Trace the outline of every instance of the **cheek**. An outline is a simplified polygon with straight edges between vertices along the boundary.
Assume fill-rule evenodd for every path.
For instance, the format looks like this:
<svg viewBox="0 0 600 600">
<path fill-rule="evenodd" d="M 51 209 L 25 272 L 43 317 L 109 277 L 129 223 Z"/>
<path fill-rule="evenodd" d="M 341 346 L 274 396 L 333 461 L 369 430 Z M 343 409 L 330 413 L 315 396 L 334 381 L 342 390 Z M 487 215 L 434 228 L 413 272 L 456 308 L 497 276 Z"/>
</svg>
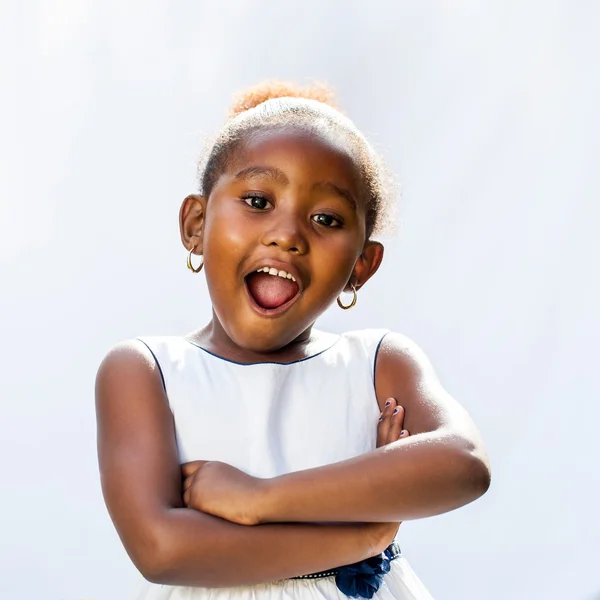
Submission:
<svg viewBox="0 0 600 600">
<path fill-rule="evenodd" d="M 205 258 L 207 262 L 211 261 L 222 262 L 228 258 L 237 257 L 238 253 L 247 242 L 249 231 L 244 219 L 240 217 L 239 207 L 235 207 L 233 202 L 214 200 L 214 204 L 207 209 L 203 241 Z"/>
<path fill-rule="evenodd" d="M 329 239 L 316 251 L 313 261 L 313 282 L 319 282 L 320 286 L 325 287 L 336 295 L 340 288 L 346 284 L 352 273 L 354 265 L 360 254 L 359 247 L 359 241 L 353 236 L 340 235 L 339 237 Z"/>
</svg>

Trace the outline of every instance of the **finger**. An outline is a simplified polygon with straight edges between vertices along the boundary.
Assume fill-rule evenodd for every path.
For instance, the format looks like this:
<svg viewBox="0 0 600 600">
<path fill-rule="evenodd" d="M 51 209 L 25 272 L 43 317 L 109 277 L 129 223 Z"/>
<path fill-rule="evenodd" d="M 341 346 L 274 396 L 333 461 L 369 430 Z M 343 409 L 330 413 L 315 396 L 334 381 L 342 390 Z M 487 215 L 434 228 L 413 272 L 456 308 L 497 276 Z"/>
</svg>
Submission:
<svg viewBox="0 0 600 600">
<path fill-rule="evenodd" d="M 195 460 L 197 461 L 192 461 L 185 463 L 181 465 L 181 469 L 182 477 L 184 478 L 188 477 L 194 473 L 202 466 L 209 461 Z"/>
<path fill-rule="evenodd" d="M 396 407 L 396 400 L 393 398 L 388 398 L 385 404 L 379 420 L 378 427 L 378 435 L 381 445 L 385 445 L 387 441 L 389 429 L 391 423 L 390 421 L 393 411 Z"/>
<path fill-rule="evenodd" d="M 391 415 L 396 406 L 396 400 L 393 398 L 388 398 L 379 419 L 377 434 L 377 447 L 381 447 L 387 443 Z"/>
<path fill-rule="evenodd" d="M 183 478 L 189 477 L 191 475 L 202 466 L 205 461 L 191 461 L 181 465 L 181 473 Z"/>
<path fill-rule="evenodd" d="M 388 434 L 387 443 L 391 443 L 396 441 L 400 438 L 400 434 L 402 430 L 403 426 L 404 416 L 405 412 L 403 406 L 396 406 L 390 418 L 390 425 L 388 430 Z"/>
<path fill-rule="evenodd" d="M 183 490 L 185 491 L 189 489 L 189 488 L 192 484 L 194 477 L 193 475 L 186 478 L 183 483 Z"/>
<path fill-rule="evenodd" d="M 190 497 L 191 493 L 188 488 L 188 490 L 185 491 L 183 495 L 183 501 L 185 506 L 188 507 L 190 502 Z"/>
</svg>

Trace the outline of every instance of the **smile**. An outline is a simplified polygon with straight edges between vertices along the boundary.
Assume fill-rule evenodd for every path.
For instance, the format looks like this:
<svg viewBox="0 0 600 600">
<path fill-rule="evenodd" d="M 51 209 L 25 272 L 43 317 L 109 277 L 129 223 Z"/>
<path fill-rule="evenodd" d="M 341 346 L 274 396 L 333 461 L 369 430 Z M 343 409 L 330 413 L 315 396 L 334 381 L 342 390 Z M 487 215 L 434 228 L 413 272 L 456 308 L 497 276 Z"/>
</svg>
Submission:
<svg viewBox="0 0 600 600">
<path fill-rule="evenodd" d="M 281 268 L 283 265 L 276 266 L 265 261 L 264 265 L 257 269 L 253 269 L 245 278 L 245 286 L 252 308 L 262 316 L 274 317 L 280 315 L 291 307 L 299 297 L 302 291 L 295 275 L 285 269 Z"/>
</svg>

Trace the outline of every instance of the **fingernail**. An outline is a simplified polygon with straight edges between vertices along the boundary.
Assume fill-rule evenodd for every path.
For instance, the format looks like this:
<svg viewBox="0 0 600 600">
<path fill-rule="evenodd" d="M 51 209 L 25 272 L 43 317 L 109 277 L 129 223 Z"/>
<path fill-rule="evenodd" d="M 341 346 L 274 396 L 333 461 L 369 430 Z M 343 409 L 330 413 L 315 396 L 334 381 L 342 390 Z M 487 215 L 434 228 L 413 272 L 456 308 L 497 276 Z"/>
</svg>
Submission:
<svg viewBox="0 0 600 600">
<path fill-rule="evenodd" d="M 396 415 L 399 411 L 399 409 L 400 408 L 396 407 L 393 412 L 392 415 Z"/>
<path fill-rule="evenodd" d="M 382 421 L 383 419 L 383 414 L 382 412 L 379 418 L 379 421 Z"/>
<path fill-rule="evenodd" d="M 402 430 L 400 434 L 400 438 L 401 437 L 405 436 L 407 432 L 406 430 Z"/>
<path fill-rule="evenodd" d="M 390 405 L 391 404 L 391 400 L 388 400 L 385 405 L 386 407 Z"/>
</svg>

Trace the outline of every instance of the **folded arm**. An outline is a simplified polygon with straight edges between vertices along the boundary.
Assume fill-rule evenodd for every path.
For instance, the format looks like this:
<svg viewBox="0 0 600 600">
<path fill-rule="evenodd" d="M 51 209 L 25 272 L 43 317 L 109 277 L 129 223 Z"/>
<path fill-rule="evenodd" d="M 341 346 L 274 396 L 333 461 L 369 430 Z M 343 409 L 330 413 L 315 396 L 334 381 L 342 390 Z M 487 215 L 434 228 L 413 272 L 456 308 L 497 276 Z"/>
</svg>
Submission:
<svg viewBox="0 0 600 600">
<path fill-rule="evenodd" d="M 489 465 L 478 432 L 465 410 L 443 389 L 429 361 L 422 351 L 406 337 L 398 334 L 388 334 L 381 345 L 376 366 L 376 392 L 381 405 L 391 396 L 405 409 L 405 425 L 411 436 L 350 460 L 284 475 L 266 481 L 262 487 L 259 518 L 260 522 L 345 521 L 349 522 L 402 521 L 430 516 L 453 510 L 478 498 L 488 489 L 490 481 Z"/>
<path fill-rule="evenodd" d="M 162 584 L 219 587 L 267 582 L 327 569 L 358 561 L 381 552 L 394 536 L 390 528 L 357 523 L 343 525 L 287 524 L 250 526 L 240 525 L 185 507 L 182 501 L 182 483 L 173 420 L 153 357 L 141 343 L 131 342 L 116 348 L 103 361 L 96 380 L 96 407 L 98 431 L 98 453 L 103 493 L 108 510 L 128 554 L 141 573 L 149 580 Z"/>
</svg>

